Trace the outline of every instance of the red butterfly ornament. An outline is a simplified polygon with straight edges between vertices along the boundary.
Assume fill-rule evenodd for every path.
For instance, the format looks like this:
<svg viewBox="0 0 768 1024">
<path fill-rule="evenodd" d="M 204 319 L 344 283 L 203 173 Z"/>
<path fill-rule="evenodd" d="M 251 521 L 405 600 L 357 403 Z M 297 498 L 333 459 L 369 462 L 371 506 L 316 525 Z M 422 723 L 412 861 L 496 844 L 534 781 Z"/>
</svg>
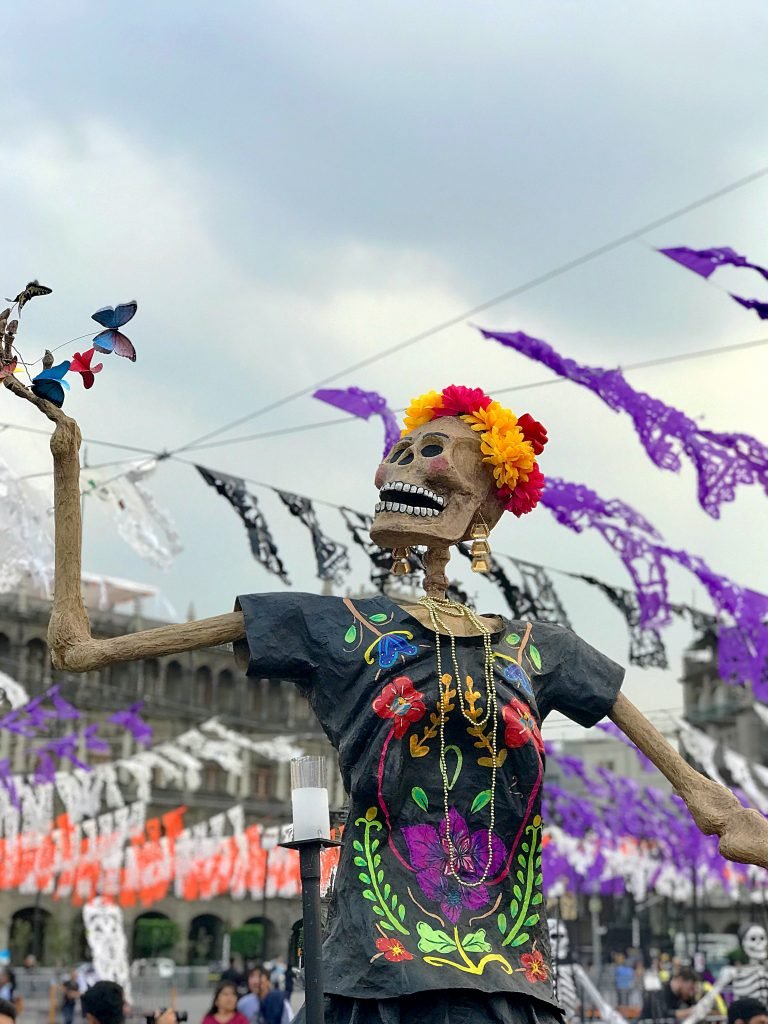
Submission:
<svg viewBox="0 0 768 1024">
<path fill-rule="evenodd" d="M 70 372 L 80 373 L 83 381 L 84 387 L 89 390 L 93 385 L 95 379 L 94 375 L 103 369 L 103 364 L 99 363 L 91 367 L 91 363 L 96 350 L 92 348 L 81 354 L 76 352 L 71 361 L 70 368 Z"/>
</svg>

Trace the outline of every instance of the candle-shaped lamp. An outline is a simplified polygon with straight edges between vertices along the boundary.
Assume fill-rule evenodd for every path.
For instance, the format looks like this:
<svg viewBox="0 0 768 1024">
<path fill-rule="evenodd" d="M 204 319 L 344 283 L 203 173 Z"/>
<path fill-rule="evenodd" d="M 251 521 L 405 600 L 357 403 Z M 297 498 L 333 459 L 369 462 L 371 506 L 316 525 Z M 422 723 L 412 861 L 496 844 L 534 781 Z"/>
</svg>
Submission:
<svg viewBox="0 0 768 1024">
<path fill-rule="evenodd" d="M 330 840 L 330 823 L 327 781 L 326 758 L 321 756 L 304 756 L 292 760 L 290 764 L 291 776 L 293 822 L 293 842 L 301 842 L 311 840 Z"/>
</svg>

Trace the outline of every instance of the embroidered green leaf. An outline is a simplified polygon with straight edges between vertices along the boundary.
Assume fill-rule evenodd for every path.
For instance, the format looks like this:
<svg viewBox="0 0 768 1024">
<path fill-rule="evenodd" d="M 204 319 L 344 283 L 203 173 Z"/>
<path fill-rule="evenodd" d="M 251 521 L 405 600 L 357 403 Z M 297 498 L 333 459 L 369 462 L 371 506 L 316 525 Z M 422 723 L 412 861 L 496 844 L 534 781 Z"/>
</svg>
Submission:
<svg viewBox="0 0 768 1024">
<path fill-rule="evenodd" d="M 380 854 L 375 854 L 373 858 L 373 861 L 374 867 L 378 867 L 381 862 L 381 858 Z"/>
<path fill-rule="evenodd" d="M 405 905 L 401 903 L 397 908 L 397 913 L 399 918 L 400 918 L 401 923 L 404 919 L 405 915 Z"/>
<path fill-rule="evenodd" d="M 387 920 L 378 922 L 378 926 L 389 931 L 394 931 L 394 926 Z"/>
<path fill-rule="evenodd" d="M 498 914 L 497 923 L 499 930 L 502 934 L 506 932 L 507 928 L 507 921 L 506 914 L 502 912 Z"/>
<path fill-rule="evenodd" d="M 398 901 L 398 897 L 396 893 L 393 893 L 392 896 L 391 903 L 393 907 L 397 907 Z"/>
<path fill-rule="evenodd" d="M 368 617 L 371 623 L 383 623 L 387 621 L 388 617 L 385 613 L 377 613 Z"/>
<path fill-rule="evenodd" d="M 360 880 L 364 882 L 365 884 L 370 885 L 371 883 L 371 877 L 366 873 L 360 873 L 359 876 Z"/>
<path fill-rule="evenodd" d="M 519 634 L 515 633 L 511 633 L 506 636 L 505 640 L 507 644 L 514 647 L 519 646 L 520 642 L 520 638 Z"/>
<path fill-rule="evenodd" d="M 355 642 L 357 635 L 357 626 L 354 622 L 348 629 L 345 635 L 344 641 L 347 645 Z"/>
<path fill-rule="evenodd" d="M 389 883 L 386 883 L 383 888 L 383 893 L 385 900 L 388 899 L 391 891 L 391 887 Z"/>
<path fill-rule="evenodd" d="M 457 746 L 452 744 L 445 747 L 445 751 L 446 755 L 450 751 L 454 753 L 456 758 L 456 767 L 452 778 L 448 784 L 448 789 L 452 790 L 456 783 L 461 772 L 463 761 L 463 755 L 461 749 Z"/>
<path fill-rule="evenodd" d="M 542 665 L 541 656 L 539 650 L 531 643 L 528 648 L 528 652 L 531 660 L 536 669 L 540 670 Z"/>
<path fill-rule="evenodd" d="M 369 889 L 365 889 L 362 894 L 364 898 L 371 901 L 376 902 L 376 897 L 374 893 Z"/>
<path fill-rule="evenodd" d="M 380 844 L 378 839 L 373 839 L 370 844 L 370 848 L 372 852 L 376 851 Z"/>
<path fill-rule="evenodd" d="M 429 805 L 428 798 L 424 790 L 420 787 L 413 787 L 411 793 L 412 798 L 417 805 L 424 811 L 428 811 Z"/>
<path fill-rule="evenodd" d="M 420 920 L 417 924 L 417 931 L 419 935 L 418 947 L 423 952 L 438 952 L 443 954 L 453 952 L 457 947 L 453 939 L 446 933 L 438 929 L 433 929 L 430 925 Z"/>
<path fill-rule="evenodd" d="M 491 790 L 484 790 L 476 795 L 471 806 L 471 813 L 476 813 L 488 804 L 491 799 Z"/>
<path fill-rule="evenodd" d="M 384 916 L 384 912 L 380 906 L 376 905 L 372 908 L 373 912 L 379 916 L 383 917 Z"/>
<path fill-rule="evenodd" d="M 366 860 L 360 856 L 356 856 L 354 859 L 354 865 L 361 867 L 366 867 Z"/>
<path fill-rule="evenodd" d="M 462 946 L 466 952 L 487 952 L 491 950 L 491 945 L 486 939 L 486 934 L 485 929 L 481 929 L 475 932 L 466 934 L 461 941 Z"/>
<path fill-rule="evenodd" d="M 381 884 L 383 880 L 384 874 L 383 870 L 378 870 L 376 876 L 377 881 L 380 885 Z M 385 898 L 386 900 L 386 895 Z"/>
<path fill-rule="evenodd" d="M 359 840 L 354 840 L 353 843 L 353 848 L 361 853 L 363 853 L 364 849 L 362 844 Z"/>
<path fill-rule="evenodd" d="M 382 926 L 387 923 L 387 930 L 396 931 L 404 935 L 411 934 L 404 923 L 405 907 L 401 904 L 395 913 L 396 899 L 393 894 L 389 883 L 384 883 L 384 869 L 380 867 L 382 858 L 379 853 L 374 852 L 379 845 L 380 840 L 372 838 L 372 834 L 382 830 L 382 824 L 378 819 L 378 808 L 372 807 L 367 810 L 365 817 L 356 818 L 355 824 L 364 828 L 364 843 L 354 840 L 354 848 L 363 855 L 354 859 L 355 863 L 366 868 L 365 872 L 359 875 L 362 882 L 371 887 L 363 890 L 362 896 L 374 904 L 372 910 L 379 920 L 376 924 Z"/>
<path fill-rule="evenodd" d="M 537 891 L 541 880 L 540 871 L 537 875 L 536 861 L 541 858 L 541 817 L 535 816 L 532 824 L 528 825 L 525 830 L 531 839 L 520 845 L 522 852 L 517 855 L 517 861 L 522 867 L 515 872 L 517 882 L 513 886 L 514 899 L 510 902 L 510 926 L 501 945 L 518 947 L 528 940 L 530 934 L 522 929 L 531 928 L 539 922 L 541 915 L 537 912 L 530 913 L 532 906 L 541 904 L 543 899 L 541 892 Z"/>
<path fill-rule="evenodd" d="M 543 877 L 542 873 L 538 873 L 540 874 L 537 874 L 534 880 L 534 886 L 539 887 L 537 886 L 541 886 L 543 881 Z"/>
</svg>

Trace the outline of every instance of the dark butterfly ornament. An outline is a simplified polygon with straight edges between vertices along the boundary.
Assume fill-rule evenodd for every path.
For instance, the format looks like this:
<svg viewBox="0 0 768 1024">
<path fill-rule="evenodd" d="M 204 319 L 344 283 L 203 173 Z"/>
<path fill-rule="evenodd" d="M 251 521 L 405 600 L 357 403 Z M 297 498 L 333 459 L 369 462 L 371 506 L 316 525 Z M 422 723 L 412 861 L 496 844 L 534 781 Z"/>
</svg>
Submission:
<svg viewBox="0 0 768 1024">
<path fill-rule="evenodd" d="M 85 389 L 89 389 L 93 386 L 95 378 L 94 375 L 103 369 L 103 364 L 99 363 L 92 366 L 92 360 L 96 350 L 92 348 L 83 353 L 76 352 L 71 361 L 70 368 L 70 372 L 80 373 Z"/>
<path fill-rule="evenodd" d="M 113 353 L 136 362 L 136 351 L 130 339 L 119 330 L 133 318 L 137 310 L 137 301 L 132 301 L 112 307 L 105 307 L 96 311 L 91 318 L 106 329 L 96 336 L 93 341 L 93 346 L 96 350 L 105 354 Z"/>
<path fill-rule="evenodd" d="M 31 391 L 39 398 L 45 399 L 60 408 L 63 404 L 66 390 L 70 389 L 69 383 L 63 379 L 70 369 L 70 361 L 66 360 L 58 364 L 45 369 L 32 380 Z"/>
<path fill-rule="evenodd" d="M 47 295 L 52 293 L 52 289 L 46 286 L 40 284 L 36 279 L 27 284 L 25 288 L 13 299 L 6 299 L 6 301 L 12 302 L 18 305 L 19 314 L 26 303 L 35 297 Z"/>
</svg>

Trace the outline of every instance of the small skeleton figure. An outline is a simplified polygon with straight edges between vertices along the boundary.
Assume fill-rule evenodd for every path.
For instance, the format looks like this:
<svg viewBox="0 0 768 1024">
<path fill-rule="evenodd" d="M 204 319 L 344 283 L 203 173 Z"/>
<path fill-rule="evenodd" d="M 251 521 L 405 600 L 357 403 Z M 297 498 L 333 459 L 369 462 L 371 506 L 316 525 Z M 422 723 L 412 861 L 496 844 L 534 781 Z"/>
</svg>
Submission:
<svg viewBox="0 0 768 1024">
<path fill-rule="evenodd" d="M 620 1013 L 611 1006 L 597 989 L 581 964 L 573 961 L 570 956 L 570 939 L 565 923 L 558 918 L 548 918 L 548 925 L 551 953 L 554 970 L 556 994 L 567 1024 L 580 1024 L 584 1003 L 590 1003 L 598 1010 L 601 1019 L 612 1024 L 627 1024 Z"/>
<path fill-rule="evenodd" d="M 741 927 L 738 934 L 741 947 L 748 958 L 748 964 L 728 966 L 722 969 L 714 985 L 696 1005 L 692 1013 L 686 1020 L 691 1024 L 703 1020 L 711 1011 L 717 997 L 725 990 L 730 991 L 735 999 L 748 998 L 756 999 L 765 1004 L 768 999 L 768 934 L 763 926 L 758 924 L 748 924 Z"/>
</svg>

